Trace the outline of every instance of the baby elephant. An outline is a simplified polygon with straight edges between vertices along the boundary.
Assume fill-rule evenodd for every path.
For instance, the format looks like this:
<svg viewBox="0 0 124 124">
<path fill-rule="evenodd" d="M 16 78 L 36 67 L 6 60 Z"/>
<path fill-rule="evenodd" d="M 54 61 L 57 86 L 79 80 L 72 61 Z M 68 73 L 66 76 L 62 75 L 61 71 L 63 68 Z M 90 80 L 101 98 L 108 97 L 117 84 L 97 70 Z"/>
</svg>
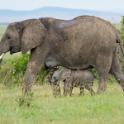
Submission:
<svg viewBox="0 0 124 124">
<path fill-rule="evenodd" d="M 64 81 L 64 95 L 65 95 L 69 94 L 71 97 L 73 88 L 79 86 L 80 88 L 80 95 L 83 94 L 84 94 L 84 88 L 85 88 L 90 91 L 91 95 L 95 94 L 94 93 L 93 88 L 92 90 L 93 82 L 94 78 L 91 72 L 87 70 L 71 70 L 63 67 L 61 68 L 60 68 L 54 72 L 51 78 L 51 83 L 58 84 L 59 84 L 60 79 L 61 80 Z"/>
</svg>

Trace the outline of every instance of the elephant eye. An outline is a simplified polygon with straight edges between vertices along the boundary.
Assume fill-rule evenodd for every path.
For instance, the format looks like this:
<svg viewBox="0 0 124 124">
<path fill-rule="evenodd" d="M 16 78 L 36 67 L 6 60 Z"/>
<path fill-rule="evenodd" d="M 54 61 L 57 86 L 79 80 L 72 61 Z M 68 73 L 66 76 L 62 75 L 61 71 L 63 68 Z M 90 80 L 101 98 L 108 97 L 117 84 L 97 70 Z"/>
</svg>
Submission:
<svg viewBox="0 0 124 124">
<path fill-rule="evenodd" d="M 56 79 L 56 77 L 52 77 L 54 78 L 55 81 Z"/>
<path fill-rule="evenodd" d="M 53 77 L 53 78 L 56 82 L 57 78 L 57 77 Z"/>
</svg>

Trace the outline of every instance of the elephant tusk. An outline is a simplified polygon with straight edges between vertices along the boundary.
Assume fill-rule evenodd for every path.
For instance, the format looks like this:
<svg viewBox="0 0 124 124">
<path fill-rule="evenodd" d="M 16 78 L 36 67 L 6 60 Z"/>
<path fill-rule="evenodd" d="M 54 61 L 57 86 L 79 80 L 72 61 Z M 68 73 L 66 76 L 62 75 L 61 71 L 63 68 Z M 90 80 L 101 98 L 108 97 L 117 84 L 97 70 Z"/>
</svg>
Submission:
<svg viewBox="0 0 124 124">
<path fill-rule="evenodd" d="M 0 57 L 0 63 L 1 63 L 3 58 L 5 54 L 4 52 Z"/>
</svg>

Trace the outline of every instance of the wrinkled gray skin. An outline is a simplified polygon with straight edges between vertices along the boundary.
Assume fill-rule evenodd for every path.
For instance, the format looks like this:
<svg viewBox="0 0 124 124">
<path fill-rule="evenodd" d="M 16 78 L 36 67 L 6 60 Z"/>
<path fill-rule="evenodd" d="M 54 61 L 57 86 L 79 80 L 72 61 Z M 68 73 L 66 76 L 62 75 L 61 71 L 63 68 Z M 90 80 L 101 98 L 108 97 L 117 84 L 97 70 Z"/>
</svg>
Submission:
<svg viewBox="0 0 124 124">
<path fill-rule="evenodd" d="M 94 93 L 93 88 L 92 90 L 93 82 L 94 78 L 91 72 L 87 70 L 72 70 L 65 68 L 61 68 L 57 70 L 53 73 L 53 74 L 51 78 L 51 81 L 50 82 L 55 85 L 57 86 L 55 87 L 59 86 L 59 82 L 62 81 L 64 81 L 64 95 L 66 96 L 68 93 L 71 97 L 72 93 L 72 91 L 74 87 L 80 87 L 80 95 L 84 94 L 84 88 L 85 88 L 90 91 L 91 95 L 95 94 Z"/>
<path fill-rule="evenodd" d="M 30 50 L 31 52 L 31 57 L 28 63 L 24 79 L 23 91 L 25 95 L 30 91 L 32 83 L 34 82 L 37 73 L 44 65 L 48 67 L 53 67 L 58 65 L 62 65 L 65 67 L 72 69 L 86 69 L 90 67 L 95 67 L 98 72 L 100 77 L 98 89 L 98 93 L 105 91 L 106 87 L 106 81 L 109 71 L 113 74 L 118 81 L 124 91 L 124 77 L 121 71 L 120 63 L 119 62 L 116 47 L 117 49 L 117 42 L 120 42 L 120 38 L 119 38 L 117 30 L 108 22 L 104 20 L 97 17 L 91 16 L 82 16 L 69 20 L 61 20 L 53 18 L 32 19 L 19 22 L 11 23 L 6 30 L 1 40 L 0 45 L 0 55 L 9 51 L 11 54 L 16 53 L 21 51 L 24 53 Z"/>
</svg>

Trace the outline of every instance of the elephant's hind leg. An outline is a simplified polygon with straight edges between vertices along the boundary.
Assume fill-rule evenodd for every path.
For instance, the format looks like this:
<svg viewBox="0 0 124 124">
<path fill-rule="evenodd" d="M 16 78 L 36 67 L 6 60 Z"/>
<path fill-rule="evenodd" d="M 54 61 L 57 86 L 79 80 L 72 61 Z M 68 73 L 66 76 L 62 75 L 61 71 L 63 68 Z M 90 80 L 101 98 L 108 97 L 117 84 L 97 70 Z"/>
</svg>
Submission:
<svg viewBox="0 0 124 124">
<path fill-rule="evenodd" d="M 113 59 L 111 68 L 110 73 L 112 73 L 115 77 L 118 82 L 122 88 L 124 92 L 124 74 L 122 73 L 120 64 L 119 59 L 117 53 L 115 53 Z"/>
<path fill-rule="evenodd" d="M 110 70 L 112 61 L 112 55 L 106 55 L 108 56 L 102 55 L 104 56 L 98 56 L 96 63 L 96 68 L 100 77 L 98 87 L 97 93 L 99 94 L 105 91 L 107 87 L 107 82 L 108 74 Z"/>
</svg>

